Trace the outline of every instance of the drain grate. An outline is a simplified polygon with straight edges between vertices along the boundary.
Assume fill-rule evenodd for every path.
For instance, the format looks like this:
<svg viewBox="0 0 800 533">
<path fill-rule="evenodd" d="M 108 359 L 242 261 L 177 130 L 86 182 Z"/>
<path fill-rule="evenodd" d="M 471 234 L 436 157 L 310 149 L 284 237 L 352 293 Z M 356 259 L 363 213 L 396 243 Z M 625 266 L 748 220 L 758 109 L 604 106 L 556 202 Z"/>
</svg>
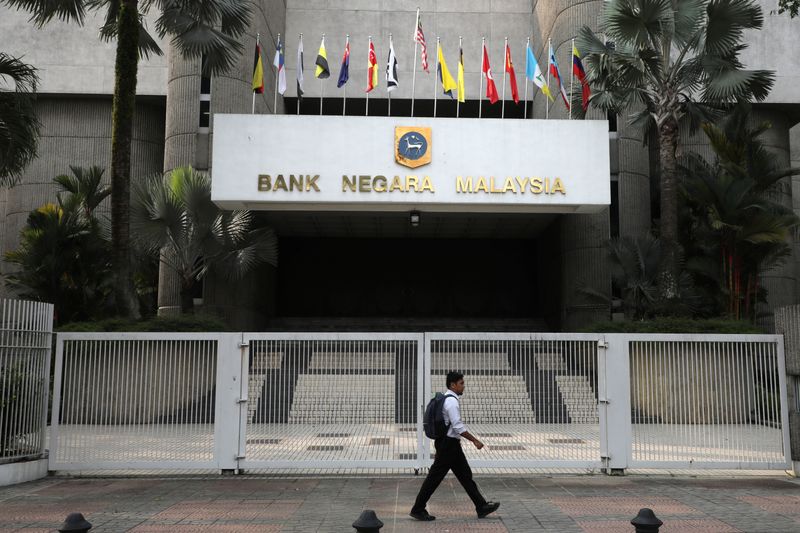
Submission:
<svg viewBox="0 0 800 533">
<path fill-rule="evenodd" d="M 520 445 L 489 445 L 490 450 L 509 451 L 524 451 L 526 448 Z"/>
<path fill-rule="evenodd" d="M 352 435 L 349 433 L 318 433 L 316 436 L 319 438 L 344 438 L 349 437 Z"/>
<path fill-rule="evenodd" d="M 415 453 L 402 453 L 398 454 L 398 459 L 403 460 L 413 460 L 417 459 L 417 454 Z"/>
<path fill-rule="evenodd" d="M 343 451 L 345 446 L 340 445 L 312 445 L 307 447 L 307 451 Z"/>
<path fill-rule="evenodd" d="M 389 445 L 391 440 L 387 437 L 382 437 L 378 438 L 372 437 L 369 442 L 369 445 Z"/>
<path fill-rule="evenodd" d="M 501 438 L 511 438 L 513 435 L 509 433 L 483 433 L 480 435 L 484 437 Z"/>
<path fill-rule="evenodd" d="M 558 439 L 548 439 L 549 443 L 560 444 L 583 444 L 584 440 L 576 438 L 564 438 Z"/>
<path fill-rule="evenodd" d="M 415 432 L 416 430 L 416 428 L 412 428 L 401 428 L 397 431 L 404 432 Z"/>
<path fill-rule="evenodd" d="M 276 444 L 280 443 L 282 439 L 274 438 L 256 438 L 252 439 L 247 439 L 246 444 Z"/>
</svg>

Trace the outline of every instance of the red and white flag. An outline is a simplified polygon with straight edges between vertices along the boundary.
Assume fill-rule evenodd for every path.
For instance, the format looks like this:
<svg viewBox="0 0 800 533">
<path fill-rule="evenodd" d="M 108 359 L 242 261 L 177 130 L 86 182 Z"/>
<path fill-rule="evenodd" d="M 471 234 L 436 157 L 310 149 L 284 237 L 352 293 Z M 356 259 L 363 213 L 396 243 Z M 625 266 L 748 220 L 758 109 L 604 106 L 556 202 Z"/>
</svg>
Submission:
<svg viewBox="0 0 800 533">
<path fill-rule="evenodd" d="M 486 96 L 492 104 L 496 103 L 499 99 L 498 93 L 489 63 L 488 53 L 485 44 L 483 46 L 482 73 L 487 78 Z"/>
<path fill-rule="evenodd" d="M 418 10 L 417 17 L 417 24 L 415 32 L 414 40 L 421 45 L 421 53 L 422 67 L 425 72 L 429 72 L 428 65 L 428 61 L 426 45 L 425 38 L 421 24 L 421 19 Z"/>
</svg>

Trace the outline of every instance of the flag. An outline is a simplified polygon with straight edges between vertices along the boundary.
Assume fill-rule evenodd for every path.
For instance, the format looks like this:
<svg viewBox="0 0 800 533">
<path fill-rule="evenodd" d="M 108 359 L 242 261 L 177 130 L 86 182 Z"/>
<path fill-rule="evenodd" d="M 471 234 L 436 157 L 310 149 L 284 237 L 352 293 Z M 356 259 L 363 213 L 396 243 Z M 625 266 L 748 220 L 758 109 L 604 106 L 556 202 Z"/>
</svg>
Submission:
<svg viewBox="0 0 800 533">
<path fill-rule="evenodd" d="M 286 92 L 286 78 L 283 45 L 279 37 L 277 45 L 273 64 L 277 70 L 278 82 L 278 93 L 282 95 Z"/>
<path fill-rule="evenodd" d="M 488 53 L 485 44 L 483 46 L 482 73 L 487 79 L 486 96 L 492 104 L 497 102 L 499 99 L 496 87 L 489 63 Z"/>
<path fill-rule="evenodd" d="M 532 82 L 553 102 L 553 97 L 529 44 L 527 48 L 526 77 Z"/>
<path fill-rule="evenodd" d="M 465 100 L 465 88 L 464 73 L 463 54 L 463 50 L 459 47 L 459 54 L 458 75 L 457 73 L 458 79 L 457 83 L 458 85 L 458 101 L 464 104 Z"/>
<path fill-rule="evenodd" d="M 421 45 L 421 53 L 422 67 L 425 72 L 429 72 L 428 66 L 428 62 L 426 44 L 424 35 L 421 23 L 421 19 L 418 12 L 417 19 L 417 25 L 414 40 Z"/>
<path fill-rule="evenodd" d="M 324 37 L 323 37 L 319 48 L 318 55 L 315 62 L 316 65 L 315 76 L 320 79 L 325 79 L 329 78 L 330 74 L 329 66 L 328 66 L 326 49 L 325 48 Z"/>
<path fill-rule="evenodd" d="M 510 48 L 506 42 L 505 51 L 505 72 L 509 75 L 509 79 L 511 90 L 513 100 L 518 104 L 519 100 L 518 90 L 515 73 L 511 56 Z"/>
<path fill-rule="evenodd" d="M 453 90 L 457 90 L 459 88 L 451 75 L 445 61 L 441 46 L 437 46 L 438 50 L 438 60 L 437 73 L 441 82 L 443 93 L 453 98 L 454 97 Z"/>
<path fill-rule="evenodd" d="M 349 78 L 349 64 L 350 52 L 349 39 L 346 43 L 341 65 L 340 72 L 337 84 L 337 88 L 341 88 L 342 86 L 346 84 Z"/>
<path fill-rule="evenodd" d="M 373 43 L 370 39 L 369 45 L 368 60 L 368 86 L 365 92 L 369 92 L 373 90 L 378 84 L 378 70 L 377 59 Z"/>
<path fill-rule="evenodd" d="M 303 71 L 304 67 L 303 56 L 304 51 L 303 47 L 302 36 L 298 45 L 296 67 L 297 73 L 296 71 L 297 94 L 298 99 L 302 99 L 304 92 L 304 75 Z"/>
<path fill-rule="evenodd" d="M 254 93 L 263 94 L 264 92 L 263 65 L 261 55 L 261 47 L 257 40 L 255 50 L 252 83 L 252 89 Z"/>
<path fill-rule="evenodd" d="M 398 86 L 397 67 L 398 65 L 392 41 L 390 39 L 390 47 L 386 70 L 387 93 L 395 90 Z"/>
<path fill-rule="evenodd" d="M 590 94 L 590 90 L 585 71 L 581 61 L 579 53 L 573 43 L 572 53 L 573 57 L 573 72 L 578 79 L 579 79 L 582 86 L 582 107 L 585 112 L 588 107 L 589 98 Z"/>
<path fill-rule="evenodd" d="M 557 62 L 551 44 L 549 47 L 549 70 L 551 75 L 555 77 L 556 81 L 558 84 L 559 90 L 565 105 L 569 110 L 570 106 L 568 99 L 562 80 Z"/>
</svg>

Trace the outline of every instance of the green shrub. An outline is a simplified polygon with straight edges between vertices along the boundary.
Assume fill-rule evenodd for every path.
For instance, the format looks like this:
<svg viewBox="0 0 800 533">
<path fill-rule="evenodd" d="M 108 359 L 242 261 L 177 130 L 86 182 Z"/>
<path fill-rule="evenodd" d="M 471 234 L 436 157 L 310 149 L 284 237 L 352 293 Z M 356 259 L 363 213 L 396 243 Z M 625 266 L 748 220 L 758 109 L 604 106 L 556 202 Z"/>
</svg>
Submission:
<svg viewBox="0 0 800 533">
<path fill-rule="evenodd" d="M 765 332 L 748 322 L 720 318 L 710 319 L 694 319 L 677 317 L 673 318 L 666 317 L 640 321 L 602 322 L 596 323 L 581 330 L 582 332 L 601 333 L 676 333 L 699 334 L 703 333 L 712 334 L 761 334 Z"/>
<path fill-rule="evenodd" d="M 58 332 L 206 332 L 231 331 L 230 327 L 216 317 L 201 314 L 199 315 L 187 315 L 156 317 L 145 320 L 134 320 L 114 318 L 99 321 L 79 322 L 73 322 L 58 328 Z"/>
</svg>

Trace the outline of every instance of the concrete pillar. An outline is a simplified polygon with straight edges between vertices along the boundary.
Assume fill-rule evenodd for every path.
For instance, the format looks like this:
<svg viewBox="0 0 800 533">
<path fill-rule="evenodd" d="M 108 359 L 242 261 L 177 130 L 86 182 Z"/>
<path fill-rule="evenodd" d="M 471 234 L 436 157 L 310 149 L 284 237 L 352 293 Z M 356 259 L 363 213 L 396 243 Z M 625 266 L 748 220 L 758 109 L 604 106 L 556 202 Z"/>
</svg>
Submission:
<svg viewBox="0 0 800 533">
<path fill-rule="evenodd" d="M 800 408 L 800 400 L 797 396 L 800 382 L 800 304 L 780 308 L 775 311 L 775 332 L 784 336 L 784 349 L 786 365 L 790 440 L 791 450 L 791 457 L 795 474 L 800 474 Z"/>
<path fill-rule="evenodd" d="M 800 168 L 800 125 L 796 125 L 791 128 L 789 133 L 790 141 L 790 163 L 793 168 Z M 800 232 L 793 233 L 793 249 L 796 285 L 795 298 L 795 302 L 800 302 Z M 796 215 L 800 217 L 800 175 L 796 175 L 791 178 L 792 182 L 792 194 L 793 210 Z"/>
<path fill-rule="evenodd" d="M 619 235 L 632 237 L 641 236 L 650 232 L 651 226 L 650 172 L 649 151 L 647 146 L 643 145 L 640 131 L 626 124 L 625 118 L 620 116 L 618 126 L 618 132 L 615 140 L 612 133 L 612 149 L 616 149 L 616 153 L 618 184 L 618 191 Z"/>
</svg>

